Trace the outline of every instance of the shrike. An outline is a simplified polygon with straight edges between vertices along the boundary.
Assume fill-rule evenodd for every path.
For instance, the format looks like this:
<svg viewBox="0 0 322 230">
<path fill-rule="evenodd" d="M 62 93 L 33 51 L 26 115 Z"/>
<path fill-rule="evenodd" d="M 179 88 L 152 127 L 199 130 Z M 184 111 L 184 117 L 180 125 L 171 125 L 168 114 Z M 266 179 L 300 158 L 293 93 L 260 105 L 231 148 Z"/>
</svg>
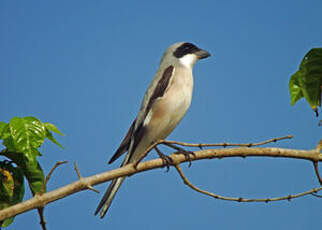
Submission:
<svg viewBox="0 0 322 230">
<path fill-rule="evenodd" d="M 187 111 L 191 102 L 193 87 L 193 78 L 192 69 L 195 63 L 200 59 L 206 58 L 210 56 L 208 52 L 199 48 L 192 43 L 180 42 L 172 45 L 166 50 L 161 60 L 159 68 L 148 88 L 144 96 L 140 110 L 136 118 L 129 129 L 125 137 L 108 163 L 112 163 L 124 153 L 127 152 L 124 160 L 121 166 L 134 162 L 139 159 L 148 147 L 155 142 L 166 138 L 171 133 L 181 120 Z M 95 216 L 101 209 L 100 216 L 102 219 L 108 210 L 115 195 L 125 178 L 125 176 L 112 180 L 112 181 L 95 211 Z"/>
</svg>

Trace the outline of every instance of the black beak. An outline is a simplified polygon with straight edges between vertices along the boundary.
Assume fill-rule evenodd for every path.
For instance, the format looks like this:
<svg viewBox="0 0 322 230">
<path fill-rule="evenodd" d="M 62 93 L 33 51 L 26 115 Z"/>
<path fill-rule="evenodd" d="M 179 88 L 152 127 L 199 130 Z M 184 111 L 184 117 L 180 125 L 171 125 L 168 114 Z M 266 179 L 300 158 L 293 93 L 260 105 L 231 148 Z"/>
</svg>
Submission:
<svg viewBox="0 0 322 230">
<path fill-rule="evenodd" d="M 208 57 L 211 56 L 210 53 L 204 50 L 201 49 L 197 51 L 196 50 L 195 55 L 197 55 L 198 59 L 203 59 Z"/>
</svg>

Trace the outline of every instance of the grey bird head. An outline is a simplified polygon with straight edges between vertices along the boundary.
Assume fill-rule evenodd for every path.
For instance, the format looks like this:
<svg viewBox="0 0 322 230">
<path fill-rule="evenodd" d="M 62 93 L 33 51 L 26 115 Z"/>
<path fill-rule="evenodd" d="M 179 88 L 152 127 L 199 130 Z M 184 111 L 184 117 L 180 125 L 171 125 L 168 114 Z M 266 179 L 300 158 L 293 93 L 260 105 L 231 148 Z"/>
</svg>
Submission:
<svg viewBox="0 0 322 230">
<path fill-rule="evenodd" d="M 202 49 L 191 43 L 187 42 L 177 42 L 179 43 L 175 43 L 169 47 L 168 48 L 165 52 L 161 60 L 161 61 L 160 65 L 164 65 L 176 63 L 184 65 L 187 67 L 192 68 L 195 63 L 200 59 L 202 59 L 206 58 L 210 56 L 210 53 Z"/>
</svg>

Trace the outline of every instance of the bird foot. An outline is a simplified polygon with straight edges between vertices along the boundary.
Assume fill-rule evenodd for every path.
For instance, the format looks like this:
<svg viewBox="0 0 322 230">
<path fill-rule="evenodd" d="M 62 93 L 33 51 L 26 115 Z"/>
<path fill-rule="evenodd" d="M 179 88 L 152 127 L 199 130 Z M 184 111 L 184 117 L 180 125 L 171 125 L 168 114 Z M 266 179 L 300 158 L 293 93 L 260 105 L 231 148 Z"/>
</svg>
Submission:
<svg viewBox="0 0 322 230">
<path fill-rule="evenodd" d="M 166 143 L 167 142 L 163 143 L 163 144 L 172 148 L 178 151 L 174 153 L 177 154 L 183 154 L 185 157 L 188 162 L 189 160 L 189 166 L 190 168 L 192 163 L 191 159 L 191 155 L 193 155 L 195 157 L 196 157 L 195 153 L 192 151 L 188 151 L 182 148 L 170 143 Z"/>
<path fill-rule="evenodd" d="M 156 147 L 155 148 L 155 149 L 159 156 L 163 161 L 164 166 L 167 167 L 166 173 L 167 172 L 168 172 L 170 168 L 169 166 L 173 164 L 173 159 L 170 157 L 164 154 Z"/>
</svg>

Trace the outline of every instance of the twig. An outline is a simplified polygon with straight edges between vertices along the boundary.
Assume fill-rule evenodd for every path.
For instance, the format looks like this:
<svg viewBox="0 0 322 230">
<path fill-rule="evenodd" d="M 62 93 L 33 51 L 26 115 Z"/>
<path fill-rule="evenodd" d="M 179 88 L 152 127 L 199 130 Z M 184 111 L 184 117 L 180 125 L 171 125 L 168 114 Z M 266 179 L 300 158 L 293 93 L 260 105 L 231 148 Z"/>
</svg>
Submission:
<svg viewBox="0 0 322 230">
<path fill-rule="evenodd" d="M 44 230 L 48 229 L 46 227 L 46 222 L 44 216 L 44 207 L 41 207 L 37 209 L 38 211 L 38 213 L 40 217 L 40 224 L 43 230 Z"/>
<path fill-rule="evenodd" d="M 315 172 L 321 186 L 322 186 L 322 179 L 320 175 L 318 165 L 318 161 L 312 161 L 314 166 Z M 321 153 L 322 145 L 322 139 L 321 139 L 315 149 L 317 152 Z"/>
<path fill-rule="evenodd" d="M 276 142 L 281 140 L 290 139 L 294 137 L 290 135 L 288 135 L 286 136 L 277 138 L 273 138 L 268 140 L 256 143 L 220 143 L 208 144 L 204 144 L 198 143 L 200 144 L 193 143 L 177 142 L 179 141 L 164 140 L 160 142 L 163 143 L 176 144 L 179 145 L 189 147 L 197 147 L 201 149 L 203 148 L 201 147 L 235 147 L 251 147 L 264 145 L 270 143 Z"/>
<path fill-rule="evenodd" d="M 74 166 L 75 170 L 78 176 L 79 180 L 83 180 L 83 178 L 80 173 L 79 169 L 75 161 Z M 97 193 L 101 193 L 97 190 L 92 186 L 88 184 L 87 183 L 87 187 L 88 189 Z"/>
<path fill-rule="evenodd" d="M 182 171 L 181 167 L 177 164 L 175 167 L 185 184 L 191 188 L 192 189 L 200 193 L 207 195 L 216 199 L 224 200 L 228 201 L 245 202 L 265 202 L 267 203 L 273 201 L 277 201 L 286 200 L 290 201 L 292 199 L 304 196 L 310 194 L 314 195 L 313 194 L 321 190 L 322 190 L 322 187 L 316 188 L 311 189 L 311 190 L 293 195 L 284 196 L 280 197 L 269 198 L 251 199 L 247 199 L 240 197 L 228 197 L 215 194 L 199 188 L 195 186 L 187 179 Z"/>
<path fill-rule="evenodd" d="M 163 144 L 174 144 L 189 147 L 197 147 L 201 149 L 204 147 L 223 147 L 225 148 L 230 146 L 233 147 L 251 147 L 263 145 L 274 142 L 276 142 L 281 140 L 290 139 L 294 137 L 292 135 L 288 135 L 283 137 L 274 138 L 264 141 L 256 143 L 246 143 L 248 144 L 242 143 L 220 143 L 208 144 L 204 144 L 198 143 L 200 144 L 193 143 L 189 143 L 176 141 L 166 140 L 160 140 L 154 143 L 148 148 L 146 150 L 142 156 L 133 163 L 135 169 L 139 163 L 145 158 L 150 151 L 158 145 Z"/>
<path fill-rule="evenodd" d="M 313 161 L 313 163 L 316 175 L 318 179 L 321 186 L 322 186 L 322 179 L 319 173 L 318 162 L 317 161 Z"/>
<path fill-rule="evenodd" d="M 46 178 L 43 185 L 41 192 L 42 193 L 44 193 L 46 189 L 47 184 L 51 177 L 51 176 L 56 168 L 61 165 L 66 163 L 69 161 L 59 161 L 55 163 L 55 164 L 46 177 Z"/>
</svg>

